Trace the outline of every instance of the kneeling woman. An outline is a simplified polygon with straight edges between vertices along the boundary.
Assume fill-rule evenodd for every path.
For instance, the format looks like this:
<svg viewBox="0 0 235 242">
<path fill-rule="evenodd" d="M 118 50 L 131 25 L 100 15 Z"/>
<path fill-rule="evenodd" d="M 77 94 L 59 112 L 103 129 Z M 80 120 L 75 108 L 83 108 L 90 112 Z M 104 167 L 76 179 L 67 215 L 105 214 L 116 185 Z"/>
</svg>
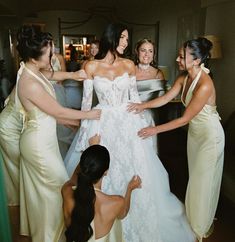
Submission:
<svg viewBox="0 0 235 242">
<path fill-rule="evenodd" d="M 134 176 L 128 185 L 125 197 L 104 194 L 101 190 L 102 177 L 107 173 L 109 166 L 110 159 L 108 150 L 103 146 L 95 144 L 86 149 L 83 153 L 79 164 L 72 178 L 64 185 L 62 189 L 64 216 L 67 229 L 65 233 L 66 234 L 67 242 L 81 242 L 85 241 L 108 242 L 123 242 L 121 224 L 118 220 L 124 218 L 128 213 L 130 205 L 131 194 L 133 190 L 141 186 L 141 180 L 138 176 Z M 77 181 L 75 186 L 73 181 L 76 176 Z"/>
</svg>

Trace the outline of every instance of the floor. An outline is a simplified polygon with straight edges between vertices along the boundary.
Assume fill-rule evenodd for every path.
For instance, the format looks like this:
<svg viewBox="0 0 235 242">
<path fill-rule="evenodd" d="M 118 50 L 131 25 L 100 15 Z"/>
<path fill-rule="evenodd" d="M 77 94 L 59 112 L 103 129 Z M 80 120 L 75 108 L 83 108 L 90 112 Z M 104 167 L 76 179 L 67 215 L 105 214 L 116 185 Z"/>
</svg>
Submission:
<svg viewBox="0 0 235 242">
<path fill-rule="evenodd" d="M 159 135 L 158 142 L 159 140 L 159 155 L 163 163 L 169 174 L 171 189 L 183 202 L 188 178 L 187 169 L 186 142 L 186 138 L 187 133 L 186 129 L 180 129 L 173 131 L 168 132 L 164 134 Z M 212 235 L 208 238 L 202 241 L 205 242 L 235 242 L 235 231 L 233 223 L 235 216 L 235 209 L 234 205 L 227 200 L 221 196 L 218 207 L 216 215 L 216 219 L 214 223 L 214 231 Z M 10 211 L 11 215 L 14 242 L 31 242 L 30 238 L 24 237 L 18 235 L 19 225 L 19 217 L 17 209 L 15 209 Z"/>
<path fill-rule="evenodd" d="M 188 176 L 187 167 L 186 140 L 187 140 L 187 131 L 184 127 L 176 130 L 168 132 L 159 135 L 159 156 L 168 172 L 172 192 L 176 194 L 181 201 L 184 201 L 185 194 L 187 183 Z M 221 195 L 220 198 L 216 215 L 216 219 L 214 222 L 214 231 L 209 238 L 203 240 L 203 242 L 235 242 L 235 228 L 233 223 L 235 218 L 235 205 L 233 204 Z"/>
</svg>

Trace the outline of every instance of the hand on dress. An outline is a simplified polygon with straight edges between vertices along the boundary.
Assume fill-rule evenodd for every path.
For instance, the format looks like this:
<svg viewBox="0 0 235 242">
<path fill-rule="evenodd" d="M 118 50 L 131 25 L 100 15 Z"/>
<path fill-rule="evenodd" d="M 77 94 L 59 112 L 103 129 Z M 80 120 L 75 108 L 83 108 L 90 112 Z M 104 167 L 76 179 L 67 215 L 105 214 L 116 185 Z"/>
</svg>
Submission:
<svg viewBox="0 0 235 242">
<path fill-rule="evenodd" d="M 97 134 L 93 136 L 89 139 L 89 144 L 90 146 L 98 144 L 100 144 L 100 142 L 101 136 Z"/>
<path fill-rule="evenodd" d="M 64 125 L 68 128 L 69 128 L 74 132 L 76 132 L 80 126 L 81 122 L 80 120 L 68 120 L 70 121 L 66 124 Z"/>
<path fill-rule="evenodd" d="M 133 112 L 137 114 L 143 112 L 145 108 L 143 103 L 129 103 L 127 107 L 127 111 L 129 112 Z"/>
<path fill-rule="evenodd" d="M 87 75 L 85 71 L 83 70 L 78 70 L 80 71 L 73 72 L 73 78 L 70 78 L 78 81 L 82 81 L 86 79 L 87 79 Z"/>
<path fill-rule="evenodd" d="M 76 120 L 62 119 L 57 119 L 57 123 L 60 124 L 61 124 L 69 128 L 73 129 L 77 129 L 80 125 L 80 120 Z"/>
<path fill-rule="evenodd" d="M 131 190 L 133 190 L 137 188 L 141 188 L 141 183 L 142 183 L 141 179 L 138 175 L 134 175 L 136 176 L 133 176 L 128 185 L 128 188 Z"/>
<path fill-rule="evenodd" d="M 80 125 L 79 123 L 77 126 L 73 125 L 66 125 L 64 126 L 70 129 L 74 132 L 78 132 L 77 131 Z"/>
<path fill-rule="evenodd" d="M 144 139 L 157 134 L 157 127 L 155 126 L 151 127 L 147 127 L 142 129 L 138 132 L 138 136 Z"/>
<path fill-rule="evenodd" d="M 99 109 L 92 109 L 92 110 L 87 112 L 87 116 L 86 119 L 97 120 L 99 120 L 101 116 L 101 110 Z"/>
</svg>

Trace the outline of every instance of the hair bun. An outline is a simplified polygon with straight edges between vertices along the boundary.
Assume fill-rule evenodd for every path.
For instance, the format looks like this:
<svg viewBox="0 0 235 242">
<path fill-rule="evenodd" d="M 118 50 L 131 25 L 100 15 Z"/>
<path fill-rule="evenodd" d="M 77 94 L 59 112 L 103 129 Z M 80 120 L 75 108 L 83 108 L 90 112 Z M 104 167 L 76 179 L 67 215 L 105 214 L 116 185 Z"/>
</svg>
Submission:
<svg viewBox="0 0 235 242">
<path fill-rule="evenodd" d="M 19 42 L 20 41 L 28 41 L 34 39 L 36 34 L 35 30 L 36 29 L 30 26 L 23 26 L 19 31 L 17 37 Z"/>
<path fill-rule="evenodd" d="M 211 41 L 206 38 L 202 37 L 204 38 L 201 38 L 201 43 L 204 48 L 209 52 L 210 52 L 211 48 L 212 50 L 213 45 Z"/>
<path fill-rule="evenodd" d="M 42 32 L 38 29 L 33 26 L 22 26 L 17 33 L 17 43 L 18 41 L 16 48 L 18 50 L 19 54 L 24 62 L 30 60 L 28 59 L 33 58 L 37 60 L 43 53 L 43 48 L 51 44 L 51 37 L 49 37 L 49 33 L 46 33 Z"/>
</svg>

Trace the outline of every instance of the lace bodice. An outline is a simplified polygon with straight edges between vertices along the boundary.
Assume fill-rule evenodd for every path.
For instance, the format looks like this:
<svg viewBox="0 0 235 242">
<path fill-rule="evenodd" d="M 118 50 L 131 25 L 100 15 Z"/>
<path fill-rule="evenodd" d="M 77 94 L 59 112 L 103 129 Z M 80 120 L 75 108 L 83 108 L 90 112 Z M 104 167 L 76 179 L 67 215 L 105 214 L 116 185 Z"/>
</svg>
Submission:
<svg viewBox="0 0 235 242">
<path fill-rule="evenodd" d="M 82 105 L 82 110 L 89 110 L 91 107 L 92 101 L 92 97 L 93 87 L 97 95 L 98 99 L 100 105 L 109 106 L 118 106 L 128 102 L 129 101 L 136 102 L 140 102 L 140 101 L 136 85 L 136 80 L 135 76 L 130 77 L 126 72 L 122 75 L 117 77 L 112 81 L 105 77 L 95 76 L 93 80 L 84 80 L 84 89 Z"/>
</svg>

